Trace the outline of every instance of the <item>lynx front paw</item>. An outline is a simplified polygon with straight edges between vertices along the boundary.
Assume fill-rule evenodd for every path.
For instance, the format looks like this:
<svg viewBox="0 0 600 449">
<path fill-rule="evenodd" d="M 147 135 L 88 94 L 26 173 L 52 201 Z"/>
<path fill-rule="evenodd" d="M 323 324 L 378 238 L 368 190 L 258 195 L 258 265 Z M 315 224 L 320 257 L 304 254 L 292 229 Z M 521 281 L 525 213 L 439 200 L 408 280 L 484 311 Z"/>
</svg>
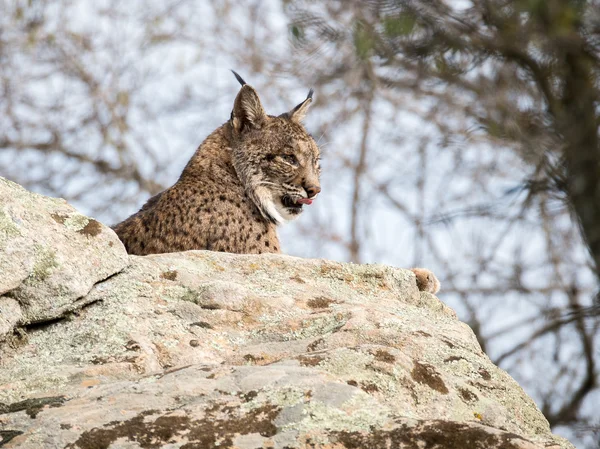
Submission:
<svg viewBox="0 0 600 449">
<path fill-rule="evenodd" d="M 440 287 L 440 283 L 436 276 L 435 276 L 433 272 L 427 269 L 419 268 L 414 268 L 410 270 L 415 274 L 416 278 L 417 285 L 419 290 L 435 294 L 439 291 Z"/>
</svg>

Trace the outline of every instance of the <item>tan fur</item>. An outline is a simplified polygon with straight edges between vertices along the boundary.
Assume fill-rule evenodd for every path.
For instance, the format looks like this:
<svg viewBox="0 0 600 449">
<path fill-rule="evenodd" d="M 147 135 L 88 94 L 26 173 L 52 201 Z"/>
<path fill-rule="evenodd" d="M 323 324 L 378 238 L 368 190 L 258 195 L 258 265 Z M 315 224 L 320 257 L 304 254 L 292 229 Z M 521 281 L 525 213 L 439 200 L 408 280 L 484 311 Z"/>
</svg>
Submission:
<svg viewBox="0 0 600 449">
<path fill-rule="evenodd" d="M 416 278 L 417 285 L 420 291 L 424 291 L 429 292 L 435 295 L 440 289 L 441 285 L 439 281 L 432 271 L 422 268 L 414 268 L 410 270 L 415 274 Z"/>
<path fill-rule="evenodd" d="M 177 182 L 171 187 L 148 200 L 141 210 L 113 228 L 130 254 L 140 255 L 201 249 L 226 252 L 256 254 L 281 252 L 276 226 L 297 217 L 302 211 L 302 201 L 316 196 L 320 189 L 319 148 L 301 124 L 312 100 L 312 91 L 305 100 L 289 112 L 277 117 L 266 114 L 255 90 L 237 76 L 243 85 L 236 98 L 230 120 L 210 134 L 191 158 Z M 439 290 L 439 282 L 430 270 L 414 268 L 419 289 L 435 293 Z"/>
<path fill-rule="evenodd" d="M 280 246 L 275 226 L 297 217 L 302 210 L 302 204 L 288 209 L 282 202 L 284 195 L 293 201 L 313 197 L 320 191 L 319 178 L 319 148 L 300 122 L 299 111 L 304 115 L 312 98 L 307 99 L 291 111 L 278 117 L 266 115 L 254 88 L 244 84 L 236 98 L 231 119 L 208 136 L 188 163 L 176 184 L 150 199 L 138 212 L 114 227 L 129 253 L 139 255 L 200 249 L 237 253 L 280 253 Z"/>
</svg>

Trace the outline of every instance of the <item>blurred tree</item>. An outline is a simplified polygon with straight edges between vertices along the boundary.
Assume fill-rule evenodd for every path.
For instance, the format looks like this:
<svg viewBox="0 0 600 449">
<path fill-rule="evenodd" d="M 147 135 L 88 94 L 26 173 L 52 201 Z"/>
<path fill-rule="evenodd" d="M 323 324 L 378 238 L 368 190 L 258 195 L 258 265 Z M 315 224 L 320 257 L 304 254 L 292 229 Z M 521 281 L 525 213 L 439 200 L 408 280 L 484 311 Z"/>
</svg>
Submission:
<svg viewBox="0 0 600 449">
<path fill-rule="evenodd" d="M 258 89 L 269 112 L 284 112 L 304 98 L 307 87 L 316 87 L 315 102 L 307 121 L 323 151 L 323 193 L 299 221 L 282 229 L 284 251 L 298 255 L 432 268 L 442 280 L 442 297 L 473 327 L 484 349 L 531 393 L 555 428 L 585 447 L 597 447 L 600 422 L 597 411 L 600 319 L 593 311 L 597 285 L 597 176 L 598 2 L 549 0 L 493 1 L 249 0 L 241 4 L 232 0 L 133 0 L 126 2 L 115 0 L 0 0 L 0 174 L 42 193 L 66 198 L 86 213 L 112 224 L 133 212 L 152 194 L 173 183 L 201 140 L 228 117 L 238 85 L 227 69 L 235 68 Z"/>
<path fill-rule="evenodd" d="M 431 266 L 444 262 L 445 292 L 453 291 L 460 299 L 483 346 L 515 376 L 527 355 L 541 350 L 552 359 L 554 377 L 544 386 L 538 383 L 537 397 L 552 426 L 570 426 L 574 433 L 600 425 L 596 411 L 583 405 L 598 397 L 599 329 L 597 291 L 600 266 L 600 148 L 597 135 L 600 121 L 600 2 L 575 0 L 428 1 L 392 0 L 312 2 L 299 0 L 285 2 L 291 20 L 290 31 L 298 52 L 310 56 L 311 67 L 289 67 L 295 74 L 310 73 L 318 92 L 343 84 L 346 94 L 343 103 L 355 98 L 359 108 L 345 107 L 344 121 L 360 116 L 364 127 L 355 137 L 354 155 L 344 154 L 347 169 L 352 172 L 347 257 L 355 262 L 363 259 L 372 229 L 381 225 L 364 224 L 362 236 L 357 229 L 370 215 L 354 213 L 367 203 L 382 198 L 410 223 L 418 249 L 435 254 Z M 423 120 L 411 130 L 418 139 L 412 144 L 414 157 L 419 159 L 413 177 L 419 202 L 416 208 L 394 191 L 394 185 L 411 158 L 396 144 L 396 148 L 403 155 L 395 161 L 391 153 L 384 157 L 386 168 L 373 161 L 382 157 L 381 141 L 371 145 L 372 124 L 385 116 L 390 127 L 400 110 L 411 111 Z M 480 318 L 485 307 L 479 303 L 480 295 L 497 295 L 503 292 L 538 304 L 538 312 L 522 320 L 511 320 L 493 331 L 494 325 Z M 443 254 L 438 240 L 440 233 L 430 227 L 427 236 L 422 229 L 425 224 L 459 222 L 461 238 L 481 239 L 467 259 L 479 262 L 470 280 L 453 265 L 461 261 L 457 254 Z M 425 187 L 427 177 L 442 175 L 448 180 L 458 178 L 467 185 L 431 191 Z M 450 212 L 436 193 L 453 196 L 469 206 Z M 495 351 L 497 337 L 518 334 L 518 343 Z M 431 147 L 432 131 L 422 133 L 418 127 L 432 125 L 437 128 L 438 146 Z M 559 352 L 577 347 L 577 358 L 564 358 Z M 486 227 L 484 235 L 467 225 L 478 217 L 477 225 Z M 589 433 L 586 442 L 593 447 L 600 442 Z M 528 227 L 535 236 L 519 236 Z M 540 325 L 528 333 L 526 329 L 538 320 Z M 479 145 L 480 154 L 474 156 L 471 150 Z M 525 254 L 534 247 L 535 257 Z M 557 395 L 556 385 L 565 386 Z M 395 112 L 386 116 L 386 107 Z"/>
<path fill-rule="evenodd" d="M 267 48 L 269 39 L 261 29 L 276 32 L 264 25 L 269 8 L 259 8 L 260 1 L 248 2 L 245 7 L 243 21 L 239 21 L 232 1 L 197 2 L 190 0 L 154 0 L 143 2 L 68 0 L 57 2 L 42 0 L 0 0 L 0 172 L 28 188 L 64 198 L 111 223 L 136 210 L 144 199 L 160 191 L 173 182 L 203 137 L 228 118 L 231 105 L 217 100 L 224 94 L 234 95 L 237 84 L 227 69 L 234 67 L 250 67 L 255 71 L 263 71 L 263 59 L 258 51 L 244 51 L 244 45 L 251 49 Z M 206 113 L 214 107 L 221 107 L 218 114 Z M 230 86 L 230 92 L 223 91 L 222 86 Z"/>
</svg>

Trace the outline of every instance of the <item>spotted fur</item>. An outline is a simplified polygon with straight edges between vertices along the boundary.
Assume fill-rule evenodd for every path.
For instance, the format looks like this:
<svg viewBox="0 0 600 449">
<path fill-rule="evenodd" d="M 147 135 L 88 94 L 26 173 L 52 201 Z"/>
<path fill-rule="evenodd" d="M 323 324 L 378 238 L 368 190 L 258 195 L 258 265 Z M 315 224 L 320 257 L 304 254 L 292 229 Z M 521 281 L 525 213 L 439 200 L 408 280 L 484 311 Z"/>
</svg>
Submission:
<svg viewBox="0 0 600 449">
<path fill-rule="evenodd" d="M 280 253 L 280 248 L 276 226 L 298 217 L 310 199 L 314 199 L 320 190 L 319 148 L 301 123 L 312 101 L 312 90 L 304 101 L 290 111 L 279 116 L 271 116 L 266 114 L 256 91 L 236 75 L 242 86 L 235 100 L 230 120 L 210 134 L 191 158 L 177 182 L 171 187 L 148 200 L 141 210 L 114 227 L 129 253 L 139 255 L 201 249 L 237 253 Z"/>
<path fill-rule="evenodd" d="M 304 101 L 290 111 L 279 116 L 270 116 L 265 113 L 256 91 L 235 74 L 242 86 L 235 100 L 230 120 L 210 134 L 191 158 L 177 182 L 170 188 L 149 199 L 140 211 L 114 227 L 129 254 L 141 255 L 201 249 L 235 253 L 280 253 L 280 245 L 275 227 L 298 217 L 308 199 L 314 199 L 320 191 L 319 148 L 301 123 L 312 101 L 312 90 Z M 441 284 L 430 270 L 415 267 L 414 272 L 419 290 L 437 293 Z"/>
</svg>

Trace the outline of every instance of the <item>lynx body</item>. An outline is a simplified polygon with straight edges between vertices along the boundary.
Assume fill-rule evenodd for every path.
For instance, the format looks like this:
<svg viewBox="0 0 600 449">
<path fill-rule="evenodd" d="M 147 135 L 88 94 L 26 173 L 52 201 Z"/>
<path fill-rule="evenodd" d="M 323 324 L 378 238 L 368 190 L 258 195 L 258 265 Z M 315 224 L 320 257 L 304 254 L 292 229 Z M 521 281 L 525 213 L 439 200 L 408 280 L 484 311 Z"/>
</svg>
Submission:
<svg viewBox="0 0 600 449">
<path fill-rule="evenodd" d="M 255 90 L 236 75 L 243 85 L 235 100 L 230 120 L 210 134 L 197 150 L 174 185 L 148 200 L 141 210 L 114 227 L 129 253 L 139 255 L 200 249 L 237 253 L 279 253 L 281 249 L 275 226 L 299 217 L 304 206 L 310 204 L 320 191 L 320 153 L 318 147 L 301 123 L 312 100 L 312 90 L 306 99 L 292 110 L 279 116 L 267 115 Z"/>
<path fill-rule="evenodd" d="M 312 89 L 304 101 L 288 112 L 278 116 L 266 115 L 256 91 L 235 74 L 242 86 L 235 100 L 230 120 L 210 134 L 200 146 L 186 166 L 177 182 L 171 187 L 148 200 L 141 210 L 113 228 L 130 254 L 140 255 L 201 249 L 245 254 L 280 253 L 280 248 L 276 226 L 296 218 L 302 213 L 304 205 L 310 205 L 320 191 L 320 153 L 317 145 L 301 123 L 312 101 Z M 418 289 L 434 293 L 439 290 L 439 282 L 433 273 L 426 269 L 414 268 Z"/>
</svg>

